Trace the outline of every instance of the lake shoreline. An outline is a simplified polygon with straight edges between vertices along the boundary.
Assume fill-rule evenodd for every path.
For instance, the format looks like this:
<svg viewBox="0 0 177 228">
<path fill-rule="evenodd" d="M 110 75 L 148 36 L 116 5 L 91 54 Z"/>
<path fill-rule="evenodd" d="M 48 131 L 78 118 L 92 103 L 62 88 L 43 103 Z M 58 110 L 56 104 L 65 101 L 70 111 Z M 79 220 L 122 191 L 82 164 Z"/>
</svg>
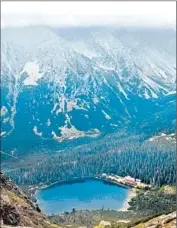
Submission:
<svg viewBox="0 0 177 228">
<path fill-rule="evenodd" d="M 53 187 L 57 185 L 60 185 L 71 184 L 84 182 L 88 180 L 98 180 L 102 181 L 106 184 L 115 185 L 125 188 L 133 188 L 132 186 L 128 186 L 128 185 L 116 182 L 115 181 L 103 178 L 102 175 L 96 175 L 98 176 L 94 176 L 79 178 L 81 177 L 70 179 L 72 180 L 61 181 L 57 181 L 51 184 L 47 185 L 44 184 L 40 185 L 33 186 L 29 188 L 29 191 L 33 191 L 45 189 Z"/>
<path fill-rule="evenodd" d="M 48 190 L 54 187 L 64 186 L 65 184 L 65 188 L 68 185 L 77 184 L 77 183 L 82 185 L 82 183 L 89 184 L 86 182 L 93 181 L 97 181 L 103 184 L 108 186 L 108 188 L 112 186 L 114 186 L 125 190 L 125 191 L 129 191 L 123 202 L 122 201 L 121 198 L 119 201 L 119 198 L 117 199 L 119 203 L 122 202 L 122 205 L 121 205 L 117 208 L 115 208 L 115 205 L 111 207 L 111 205 L 110 205 L 106 208 L 111 210 L 118 211 L 124 211 L 128 210 L 129 206 L 129 202 L 133 196 L 132 191 L 130 187 L 121 185 L 121 184 L 105 180 L 100 177 L 96 176 L 98 177 L 77 178 L 73 180 L 58 182 L 51 184 L 53 185 L 47 186 L 42 186 L 39 188 L 37 188 L 33 195 L 36 200 L 37 203 L 39 203 L 38 198 L 39 200 L 38 195 L 40 191 L 40 190 L 44 190 L 46 189 Z M 88 208 L 88 210 L 93 210 L 95 209 L 94 207 L 92 208 L 86 207 L 82 209 L 83 208 L 77 208 L 77 206 L 73 204 L 73 208 L 74 208 L 77 210 L 83 210 Z M 102 206 L 103 207 L 105 206 L 103 205 L 99 207 L 101 208 L 96 208 L 96 209 L 101 210 Z M 71 212 L 70 210 L 66 210 L 67 212 Z M 62 214 L 62 212 L 59 212 L 59 214 Z M 119 196 L 119 195 L 120 194 L 116 195 Z M 45 213 L 44 211 L 45 215 L 47 212 Z M 120 190 L 123 191 L 124 191 L 124 190 Z M 44 192 L 43 194 L 45 194 Z M 109 190 L 108 191 L 109 193 Z"/>
<path fill-rule="evenodd" d="M 114 181 L 109 179 L 105 179 L 102 175 L 98 175 L 96 176 L 88 177 L 78 178 L 74 178 L 70 180 L 62 181 L 57 181 L 51 184 L 47 185 L 42 185 L 32 186 L 32 187 L 28 189 L 31 195 L 31 196 L 36 203 L 37 201 L 36 196 L 35 196 L 38 191 L 48 189 L 58 185 L 68 185 L 78 183 L 83 183 L 90 180 L 102 181 L 104 184 L 108 185 L 112 185 L 117 186 L 122 188 L 131 189 L 133 190 L 134 188 L 131 186 L 130 186 L 120 183 Z M 131 200 L 135 195 L 133 192 L 134 191 L 131 191 L 128 196 L 122 207 L 116 211 L 127 211 L 129 207 L 129 203 Z"/>
<path fill-rule="evenodd" d="M 118 210 L 121 211 L 128 211 L 128 210 L 130 207 L 129 202 L 130 202 L 132 198 L 136 197 L 136 192 L 132 190 L 133 191 L 129 192 L 128 196 L 121 209 Z"/>
</svg>

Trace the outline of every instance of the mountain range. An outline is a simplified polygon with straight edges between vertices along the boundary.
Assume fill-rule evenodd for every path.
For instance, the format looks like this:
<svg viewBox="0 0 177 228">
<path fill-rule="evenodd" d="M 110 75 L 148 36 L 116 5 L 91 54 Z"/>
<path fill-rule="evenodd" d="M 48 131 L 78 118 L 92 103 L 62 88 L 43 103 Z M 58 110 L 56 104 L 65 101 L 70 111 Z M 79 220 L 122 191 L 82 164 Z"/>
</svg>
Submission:
<svg viewBox="0 0 177 228">
<path fill-rule="evenodd" d="M 61 142 L 68 140 L 88 137 L 95 138 L 101 135 L 124 128 L 155 132 L 161 130 L 175 128 L 176 76 L 176 33 L 173 29 L 163 28 L 124 28 L 102 27 L 87 27 L 57 28 L 45 26 L 29 26 L 18 28 L 6 28 L 1 31 L 1 117 L 2 124 L 1 135 L 3 142 L 11 142 L 11 148 L 18 144 L 31 145 L 33 141 L 46 140 Z"/>
</svg>

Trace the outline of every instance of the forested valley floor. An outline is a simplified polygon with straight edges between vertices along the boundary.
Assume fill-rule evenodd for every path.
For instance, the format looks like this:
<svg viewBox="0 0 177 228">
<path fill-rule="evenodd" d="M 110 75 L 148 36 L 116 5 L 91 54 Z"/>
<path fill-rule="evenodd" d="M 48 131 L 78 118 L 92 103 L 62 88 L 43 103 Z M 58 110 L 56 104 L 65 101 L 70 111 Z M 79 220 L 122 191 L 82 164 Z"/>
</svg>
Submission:
<svg viewBox="0 0 177 228">
<path fill-rule="evenodd" d="M 156 186 L 161 186 L 165 184 L 176 184 L 176 146 L 175 141 L 162 140 L 154 141 L 150 141 L 143 135 L 128 135 L 124 132 L 114 134 L 108 135 L 100 139 L 83 144 L 77 144 L 75 141 L 72 146 L 54 151 L 42 148 L 35 148 L 29 153 L 23 153 L 23 156 L 17 154 L 15 159 L 13 158 L 3 159 L 2 168 L 8 176 L 12 178 L 18 185 L 49 185 L 58 181 L 66 181 L 78 178 L 90 177 L 104 173 L 111 173 L 123 176 L 129 175 L 135 178 L 139 178 L 143 182 Z"/>
</svg>

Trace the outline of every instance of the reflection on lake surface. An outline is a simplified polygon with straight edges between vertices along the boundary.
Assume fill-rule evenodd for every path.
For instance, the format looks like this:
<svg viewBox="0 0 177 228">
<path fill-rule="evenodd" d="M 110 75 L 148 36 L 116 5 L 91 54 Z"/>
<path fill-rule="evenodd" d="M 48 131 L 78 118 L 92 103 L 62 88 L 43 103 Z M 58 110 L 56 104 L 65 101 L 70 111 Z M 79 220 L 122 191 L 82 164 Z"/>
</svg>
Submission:
<svg viewBox="0 0 177 228">
<path fill-rule="evenodd" d="M 76 210 L 85 209 L 102 209 L 100 208 L 109 209 L 113 209 L 117 210 L 121 209 L 126 201 L 128 196 L 132 189 L 125 188 L 117 185 L 113 185 L 107 184 L 100 180 L 96 180 L 92 179 L 93 180 L 86 180 L 82 182 L 71 183 L 54 185 L 48 188 L 36 191 L 35 196 L 39 205 L 43 212 L 49 215 L 61 213 L 66 211 L 70 212 L 74 207 Z"/>
</svg>

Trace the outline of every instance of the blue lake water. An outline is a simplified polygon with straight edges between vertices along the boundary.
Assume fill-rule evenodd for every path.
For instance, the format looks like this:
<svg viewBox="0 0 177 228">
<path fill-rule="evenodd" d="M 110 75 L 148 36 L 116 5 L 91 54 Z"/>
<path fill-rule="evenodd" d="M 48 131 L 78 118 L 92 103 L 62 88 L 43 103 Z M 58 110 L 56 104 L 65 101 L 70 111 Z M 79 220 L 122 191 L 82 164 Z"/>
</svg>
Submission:
<svg viewBox="0 0 177 228">
<path fill-rule="evenodd" d="M 48 215 L 61 213 L 66 211 L 71 212 L 74 207 L 76 210 L 85 209 L 102 209 L 100 208 L 109 209 L 113 209 L 118 210 L 122 208 L 127 199 L 131 189 L 125 188 L 117 185 L 113 185 L 107 184 L 100 180 L 85 180 L 87 181 L 77 183 L 73 183 L 63 184 L 54 185 L 48 188 L 36 191 L 35 196 L 40 207 L 43 212 Z"/>
</svg>

